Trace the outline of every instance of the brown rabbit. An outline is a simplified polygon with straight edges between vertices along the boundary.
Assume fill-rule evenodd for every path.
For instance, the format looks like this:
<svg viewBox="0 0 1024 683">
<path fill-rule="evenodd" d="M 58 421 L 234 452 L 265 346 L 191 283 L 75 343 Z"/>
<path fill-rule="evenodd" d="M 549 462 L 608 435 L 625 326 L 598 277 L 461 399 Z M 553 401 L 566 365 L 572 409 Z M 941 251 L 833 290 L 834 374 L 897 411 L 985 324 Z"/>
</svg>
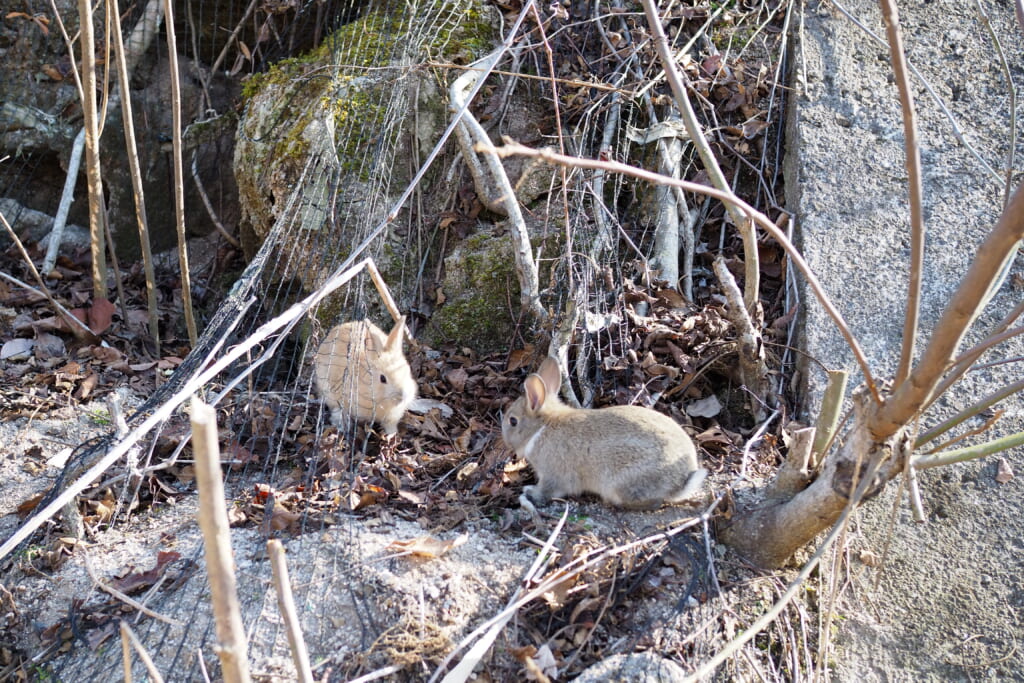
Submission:
<svg viewBox="0 0 1024 683">
<path fill-rule="evenodd" d="M 340 428 L 346 427 L 348 419 L 380 423 L 388 436 L 396 434 L 398 424 L 407 409 L 416 398 L 417 387 L 402 351 L 402 340 L 405 318 L 401 317 L 388 335 L 368 320 L 348 322 L 334 327 L 320 345 L 314 359 L 314 376 L 318 393 L 331 411 L 331 421 Z"/>
<path fill-rule="evenodd" d="M 698 467 L 696 450 L 689 436 L 670 418 L 654 410 L 638 406 L 616 406 L 599 409 L 576 409 L 563 404 L 556 394 L 562 381 L 557 361 L 549 357 L 543 361 L 537 373 L 529 376 L 524 382 L 524 395 L 517 399 L 502 418 L 502 434 L 506 443 L 529 462 L 536 472 L 538 484 L 525 488 L 520 503 L 534 513 L 531 501 L 543 506 L 553 497 L 574 496 L 585 492 L 594 493 L 613 505 L 637 509 L 653 509 L 667 502 L 681 502 L 691 497 L 702 485 L 707 471 Z"/>
</svg>

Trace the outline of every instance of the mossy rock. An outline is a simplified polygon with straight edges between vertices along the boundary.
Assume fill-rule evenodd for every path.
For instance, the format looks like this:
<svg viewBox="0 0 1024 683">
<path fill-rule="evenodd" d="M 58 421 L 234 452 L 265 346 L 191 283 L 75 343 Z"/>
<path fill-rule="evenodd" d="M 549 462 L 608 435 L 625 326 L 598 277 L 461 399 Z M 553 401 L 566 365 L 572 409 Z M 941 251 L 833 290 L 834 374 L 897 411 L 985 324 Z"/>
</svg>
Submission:
<svg viewBox="0 0 1024 683">
<path fill-rule="evenodd" d="M 434 144 L 447 119 L 444 93 L 430 82 L 431 74 L 410 69 L 411 59 L 433 59 L 461 63 L 474 60 L 492 49 L 498 37 L 495 11 L 481 1 L 438 0 L 423 6 L 412 16 L 402 3 L 378 3 L 378 8 L 341 27 L 307 54 L 279 62 L 266 72 L 247 78 L 243 91 L 246 110 L 239 124 L 234 163 L 246 231 L 243 235 L 247 255 L 251 256 L 266 238 L 301 179 L 306 183 L 305 195 L 325 196 L 330 186 L 318 186 L 329 180 L 354 189 L 349 194 L 387 190 L 408 180 L 400 175 L 409 165 L 398 161 L 411 153 L 402 138 L 413 104 L 417 105 L 417 135 L 421 147 Z M 413 31 L 431 20 L 438 24 L 412 53 Z M 433 101 L 408 102 L 409 92 L 425 90 Z M 404 74 L 422 82 L 414 89 Z M 389 64 L 378 63 L 382 57 L 394 60 Z M 316 163 L 310 172 L 310 158 Z M 398 68 L 403 77 L 394 77 Z"/>
<path fill-rule="evenodd" d="M 480 232 L 468 237 L 449 254 L 445 261 L 446 272 L 440 288 L 445 296 L 444 303 L 433 315 L 426 331 L 427 342 L 435 346 L 456 342 L 484 353 L 507 349 L 516 324 L 512 314 L 517 311 L 520 293 L 511 241 L 507 235 L 493 235 L 489 232 Z"/>
<path fill-rule="evenodd" d="M 434 72 L 411 67 L 429 59 L 458 63 L 470 62 L 494 48 L 498 37 L 498 13 L 482 1 L 437 0 L 421 4 L 414 15 L 405 3 L 383 2 L 326 38 L 321 45 L 302 56 L 286 60 L 245 82 L 245 113 L 240 122 L 234 163 L 242 214 L 242 242 L 250 259 L 271 235 L 277 220 L 287 220 L 286 232 L 276 237 L 272 279 L 280 282 L 297 277 L 306 293 L 317 289 L 373 228 L 383 222 L 416 165 L 408 160 L 434 146 L 448 119 L 445 87 L 436 85 Z M 402 275 L 417 271 L 423 255 L 416 253 L 417 242 L 390 229 L 369 250 L 402 308 L 408 308 L 415 285 Z M 357 300 L 372 317 L 379 312 L 379 299 L 370 287 L 354 283 L 363 295 L 352 298 L 347 285 L 321 303 L 316 317 L 327 326 L 352 313 Z M 426 200 L 418 207 L 424 216 L 441 213 L 446 194 L 429 191 L 429 176 L 422 193 Z M 425 25 L 429 28 L 422 44 L 413 44 Z M 406 221 L 400 214 L 391 226 L 402 226 Z"/>
<path fill-rule="evenodd" d="M 503 224 L 491 231 L 482 229 L 460 242 L 445 259 L 445 275 L 440 287 L 445 302 L 435 310 L 423 336 L 427 343 L 436 346 L 454 343 L 471 348 L 482 354 L 511 349 L 517 328 L 523 323 L 520 308 L 520 289 L 512 240 Z M 559 254 L 563 232 L 557 228 L 545 231 L 543 225 L 527 220 L 533 253 Z M 539 265 L 541 283 L 548 281 L 554 261 L 541 261 Z"/>
</svg>

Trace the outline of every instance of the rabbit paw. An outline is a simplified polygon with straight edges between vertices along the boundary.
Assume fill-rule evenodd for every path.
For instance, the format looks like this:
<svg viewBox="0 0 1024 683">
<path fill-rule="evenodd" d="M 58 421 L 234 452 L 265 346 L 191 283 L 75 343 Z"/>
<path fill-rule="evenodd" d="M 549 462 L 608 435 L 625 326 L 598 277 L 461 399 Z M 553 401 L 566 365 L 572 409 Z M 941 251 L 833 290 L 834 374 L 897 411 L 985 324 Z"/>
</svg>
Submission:
<svg viewBox="0 0 1024 683">
<path fill-rule="evenodd" d="M 542 507 L 547 505 L 550 501 L 552 497 L 539 485 L 524 486 L 522 497 L 521 495 L 520 500 L 521 501 L 525 498 L 529 500 L 530 502 Z"/>
<path fill-rule="evenodd" d="M 524 492 L 519 498 L 521 508 L 520 512 L 522 517 L 524 518 L 528 515 L 534 522 L 540 522 L 540 514 L 534 504 Z"/>
<path fill-rule="evenodd" d="M 536 507 L 544 507 L 551 501 L 551 497 L 545 489 L 539 485 L 531 485 L 524 487 L 522 494 L 519 499 L 522 508 L 530 514 L 535 521 L 540 519 L 540 515 Z"/>
</svg>

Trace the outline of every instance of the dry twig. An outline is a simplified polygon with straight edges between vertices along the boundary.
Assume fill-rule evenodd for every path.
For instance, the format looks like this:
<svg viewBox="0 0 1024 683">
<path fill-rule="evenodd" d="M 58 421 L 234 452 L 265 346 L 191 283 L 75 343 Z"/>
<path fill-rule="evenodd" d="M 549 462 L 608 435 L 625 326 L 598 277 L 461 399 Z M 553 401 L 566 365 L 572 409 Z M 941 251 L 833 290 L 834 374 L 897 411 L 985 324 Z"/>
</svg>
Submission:
<svg viewBox="0 0 1024 683">
<path fill-rule="evenodd" d="M 910 87 L 897 9 L 893 0 L 879 0 L 888 35 L 888 41 L 893 71 L 900 97 L 905 143 L 906 166 L 908 175 L 911 233 L 910 264 L 907 299 L 900 359 L 894 382 L 898 385 L 903 382 L 909 374 L 914 354 L 920 309 L 921 287 L 923 272 L 925 232 L 923 209 L 920 150 L 917 138 L 917 124 L 913 93 Z"/>
<path fill-rule="evenodd" d="M 126 594 L 106 584 L 97 576 L 93 567 L 88 553 L 83 554 L 83 560 L 88 574 L 96 586 L 127 605 L 153 618 L 173 626 L 184 626 L 184 623 L 172 618 L 164 616 L 151 610 L 141 603 L 135 600 Z"/>
<path fill-rule="evenodd" d="M 80 48 L 82 65 L 81 82 L 85 137 L 86 171 L 88 186 L 93 288 L 93 295 L 97 298 L 108 298 L 108 293 L 106 281 L 105 238 L 103 230 L 103 220 L 104 204 L 99 149 L 99 125 L 97 108 L 95 75 L 96 63 L 92 6 L 90 0 L 79 0 Z"/>
<path fill-rule="evenodd" d="M 708 186 L 668 177 L 619 162 L 596 160 L 557 154 L 549 150 L 536 150 L 506 139 L 504 145 L 496 150 L 499 155 L 519 155 L 544 159 L 552 163 L 571 165 L 586 169 L 601 169 L 611 172 L 620 173 L 654 183 L 673 185 L 694 193 L 709 196 L 736 207 L 746 214 L 760 227 L 771 235 L 783 248 L 806 279 L 809 286 L 827 313 L 832 319 L 850 347 L 865 378 L 865 382 L 876 403 L 882 403 L 877 386 L 862 349 L 831 300 L 824 291 L 816 276 L 786 234 L 765 215 L 731 193 L 724 192 Z"/>
<path fill-rule="evenodd" d="M 164 8 L 170 78 L 172 121 L 172 159 L 174 198 L 178 254 L 181 282 L 183 310 L 190 343 L 194 347 L 198 339 L 198 335 L 192 302 L 191 287 L 191 277 L 184 221 L 184 179 L 183 166 L 180 73 L 178 64 L 172 0 L 164 0 Z"/>
<path fill-rule="evenodd" d="M 296 672 L 297 679 L 302 683 L 312 683 L 313 677 L 307 649 L 302 634 L 301 627 L 293 598 L 284 549 L 280 541 L 276 539 L 270 539 L 267 544 L 267 551 L 270 559 L 279 606 L 286 630 Z"/>
<path fill-rule="evenodd" d="M 235 566 L 232 553 L 221 470 L 215 409 L 194 396 L 191 403 L 192 442 L 195 453 L 195 469 L 199 500 L 199 524 L 203 534 L 207 569 L 219 646 L 218 651 L 225 679 L 230 683 L 243 683 L 249 680 L 246 636 L 236 589 Z"/>
</svg>

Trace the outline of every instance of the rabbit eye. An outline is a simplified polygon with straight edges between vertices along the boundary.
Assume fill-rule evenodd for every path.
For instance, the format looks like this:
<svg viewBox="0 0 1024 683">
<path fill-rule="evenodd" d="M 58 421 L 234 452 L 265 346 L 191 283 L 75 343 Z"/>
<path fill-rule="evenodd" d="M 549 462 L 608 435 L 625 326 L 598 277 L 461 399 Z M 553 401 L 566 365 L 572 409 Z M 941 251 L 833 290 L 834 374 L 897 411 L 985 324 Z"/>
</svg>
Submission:
<svg viewBox="0 0 1024 683">
<path fill-rule="evenodd" d="M 383 384 L 387 384 L 387 379 L 385 375 L 383 374 L 381 374 L 379 378 L 381 383 Z"/>
<path fill-rule="evenodd" d="M 509 422 L 510 426 L 515 427 L 518 423 L 518 419 L 514 417 L 509 417 Z"/>
</svg>

